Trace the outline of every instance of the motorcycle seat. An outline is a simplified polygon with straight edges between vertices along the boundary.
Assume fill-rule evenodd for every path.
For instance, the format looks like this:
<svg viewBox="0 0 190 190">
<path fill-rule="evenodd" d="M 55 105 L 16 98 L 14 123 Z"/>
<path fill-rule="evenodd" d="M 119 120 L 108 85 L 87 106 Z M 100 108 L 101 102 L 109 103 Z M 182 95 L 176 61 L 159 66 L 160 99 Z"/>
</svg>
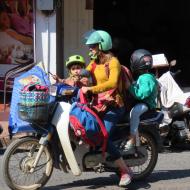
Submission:
<svg viewBox="0 0 190 190">
<path fill-rule="evenodd" d="M 162 121 L 164 117 L 164 114 L 162 112 L 155 110 L 148 110 L 148 111 L 141 115 L 140 119 L 140 123 L 144 125 L 150 125 L 150 123 L 153 124 L 160 124 Z M 120 120 L 118 124 L 120 124 L 129 123 L 130 119 L 130 117 L 129 113 L 126 113 L 124 117 L 123 116 L 122 120 Z"/>
</svg>

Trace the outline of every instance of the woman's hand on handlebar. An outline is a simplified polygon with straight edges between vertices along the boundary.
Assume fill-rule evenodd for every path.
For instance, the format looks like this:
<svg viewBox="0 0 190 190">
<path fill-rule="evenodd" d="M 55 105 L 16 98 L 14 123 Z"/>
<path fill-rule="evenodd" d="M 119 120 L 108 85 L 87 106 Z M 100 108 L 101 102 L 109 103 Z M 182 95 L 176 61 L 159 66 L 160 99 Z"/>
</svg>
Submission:
<svg viewBox="0 0 190 190">
<path fill-rule="evenodd" d="M 90 87 L 84 87 L 86 86 L 82 87 L 81 89 L 83 93 L 83 94 L 87 94 L 87 93 L 90 89 Z"/>
<path fill-rule="evenodd" d="M 88 103 L 89 106 L 92 106 L 94 102 L 94 97 L 91 91 L 90 92 L 90 87 L 85 87 L 85 86 L 81 88 L 82 94 L 83 94 L 85 98 Z"/>
</svg>

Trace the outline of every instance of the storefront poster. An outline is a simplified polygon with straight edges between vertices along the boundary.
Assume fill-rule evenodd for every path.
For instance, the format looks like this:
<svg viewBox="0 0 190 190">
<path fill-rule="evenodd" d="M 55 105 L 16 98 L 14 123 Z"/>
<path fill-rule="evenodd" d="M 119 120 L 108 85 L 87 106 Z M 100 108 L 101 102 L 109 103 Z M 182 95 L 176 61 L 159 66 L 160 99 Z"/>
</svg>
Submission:
<svg viewBox="0 0 190 190">
<path fill-rule="evenodd" d="M 0 0 L 0 77 L 4 77 L 5 73 L 11 68 L 12 68 L 21 64 L 33 62 L 33 23 L 34 25 L 33 16 L 33 0 Z"/>
</svg>

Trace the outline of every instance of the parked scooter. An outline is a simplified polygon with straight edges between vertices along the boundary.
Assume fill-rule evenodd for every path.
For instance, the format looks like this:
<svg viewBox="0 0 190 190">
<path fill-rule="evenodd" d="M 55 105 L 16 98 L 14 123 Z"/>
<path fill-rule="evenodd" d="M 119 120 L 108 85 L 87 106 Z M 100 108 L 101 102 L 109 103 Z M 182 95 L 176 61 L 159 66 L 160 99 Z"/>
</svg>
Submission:
<svg viewBox="0 0 190 190">
<path fill-rule="evenodd" d="M 176 62 L 172 61 L 169 65 L 169 70 L 161 75 L 158 80 L 160 84 L 160 97 L 159 97 L 161 108 L 164 114 L 164 117 L 163 122 L 160 126 L 160 133 L 163 139 L 163 143 L 165 148 L 172 150 L 174 147 L 175 151 L 177 147 L 178 150 L 190 149 L 190 92 L 183 92 L 183 91 L 176 82 L 175 78 L 180 72 L 180 70 L 175 71 L 177 72 L 172 72 L 170 69 L 171 67 L 175 66 Z"/>
<path fill-rule="evenodd" d="M 55 97 L 54 103 L 42 110 L 44 118 L 48 115 L 46 122 L 42 124 L 32 119 L 30 121 L 33 125 L 35 132 L 32 136 L 25 137 L 15 140 L 9 145 L 4 154 L 2 168 L 3 166 L 3 176 L 6 183 L 11 189 L 22 190 L 33 190 L 42 188 L 47 182 L 52 174 L 53 168 L 57 168 L 67 173 L 68 173 L 70 169 L 74 176 L 78 176 L 83 172 L 96 172 L 100 173 L 105 172 L 113 172 L 118 173 L 118 170 L 107 153 L 105 159 L 102 156 L 101 148 L 96 150 L 86 144 L 80 144 L 81 140 L 75 136 L 73 131 L 69 125 L 69 113 L 71 105 L 70 101 L 75 90 L 76 89 L 65 89 L 65 86 L 60 87 L 53 85 L 50 89 L 50 94 Z M 124 153 L 123 146 L 126 141 L 129 134 L 129 121 L 127 116 L 118 124 L 114 139 L 113 140 L 115 144 L 121 152 L 126 163 L 134 171 L 134 180 L 138 180 L 143 179 L 150 175 L 154 168 L 157 162 L 158 154 L 161 144 L 161 140 L 159 134 L 159 125 L 163 118 L 163 114 L 160 112 L 147 112 L 142 116 L 139 129 L 139 142 L 134 153 Z M 26 113 L 20 113 L 22 117 L 27 117 Z"/>
</svg>

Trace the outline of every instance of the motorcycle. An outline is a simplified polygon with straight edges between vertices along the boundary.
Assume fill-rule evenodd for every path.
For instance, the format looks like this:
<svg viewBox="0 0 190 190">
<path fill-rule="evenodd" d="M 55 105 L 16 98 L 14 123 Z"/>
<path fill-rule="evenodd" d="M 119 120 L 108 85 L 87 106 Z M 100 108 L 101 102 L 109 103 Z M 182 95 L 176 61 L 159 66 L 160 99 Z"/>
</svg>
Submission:
<svg viewBox="0 0 190 190">
<path fill-rule="evenodd" d="M 72 172 L 74 176 L 78 176 L 83 172 L 96 172 L 100 173 L 105 172 L 113 172 L 117 174 L 119 172 L 108 153 L 103 158 L 101 148 L 92 148 L 87 144 L 81 143 L 81 139 L 75 136 L 73 131 L 69 124 L 69 113 L 71 106 L 71 102 L 75 89 L 69 88 L 69 89 L 64 86 L 52 85 L 50 88 L 50 95 L 55 98 L 52 103 L 42 109 L 35 112 L 38 116 L 42 113 L 43 122 L 34 121 L 34 117 L 28 121 L 32 122 L 32 126 L 35 131 L 32 135 L 23 137 L 15 140 L 8 146 L 4 154 L 2 167 L 4 180 L 11 189 L 22 190 L 34 190 L 42 188 L 47 183 L 51 176 L 54 167 L 66 173 Z M 142 115 L 139 130 L 139 135 L 137 141 L 137 145 L 134 153 L 124 152 L 124 148 L 129 132 L 129 117 L 124 118 L 117 125 L 117 130 L 115 133 L 113 141 L 115 145 L 120 151 L 127 165 L 131 168 L 134 173 L 134 180 L 142 180 L 151 174 L 155 167 L 158 157 L 158 153 L 161 147 L 161 139 L 159 133 L 159 125 L 163 118 L 163 114 L 158 111 L 148 112 Z M 20 114 L 23 119 L 28 116 L 24 112 Z"/>
<path fill-rule="evenodd" d="M 161 75 L 158 79 L 160 86 L 159 101 L 160 107 L 164 114 L 164 118 L 162 123 L 161 123 L 159 127 L 160 129 L 160 136 L 161 134 L 163 140 L 163 144 L 166 150 L 176 150 L 190 149 L 190 92 L 183 92 L 183 91 L 179 86 L 175 80 L 175 77 L 182 71 L 178 70 L 172 73 L 171 68 L 172 68 L 176 65 L 176 61 L 174 59 L 169 65 L 169 70 Z"/>
</svg>

